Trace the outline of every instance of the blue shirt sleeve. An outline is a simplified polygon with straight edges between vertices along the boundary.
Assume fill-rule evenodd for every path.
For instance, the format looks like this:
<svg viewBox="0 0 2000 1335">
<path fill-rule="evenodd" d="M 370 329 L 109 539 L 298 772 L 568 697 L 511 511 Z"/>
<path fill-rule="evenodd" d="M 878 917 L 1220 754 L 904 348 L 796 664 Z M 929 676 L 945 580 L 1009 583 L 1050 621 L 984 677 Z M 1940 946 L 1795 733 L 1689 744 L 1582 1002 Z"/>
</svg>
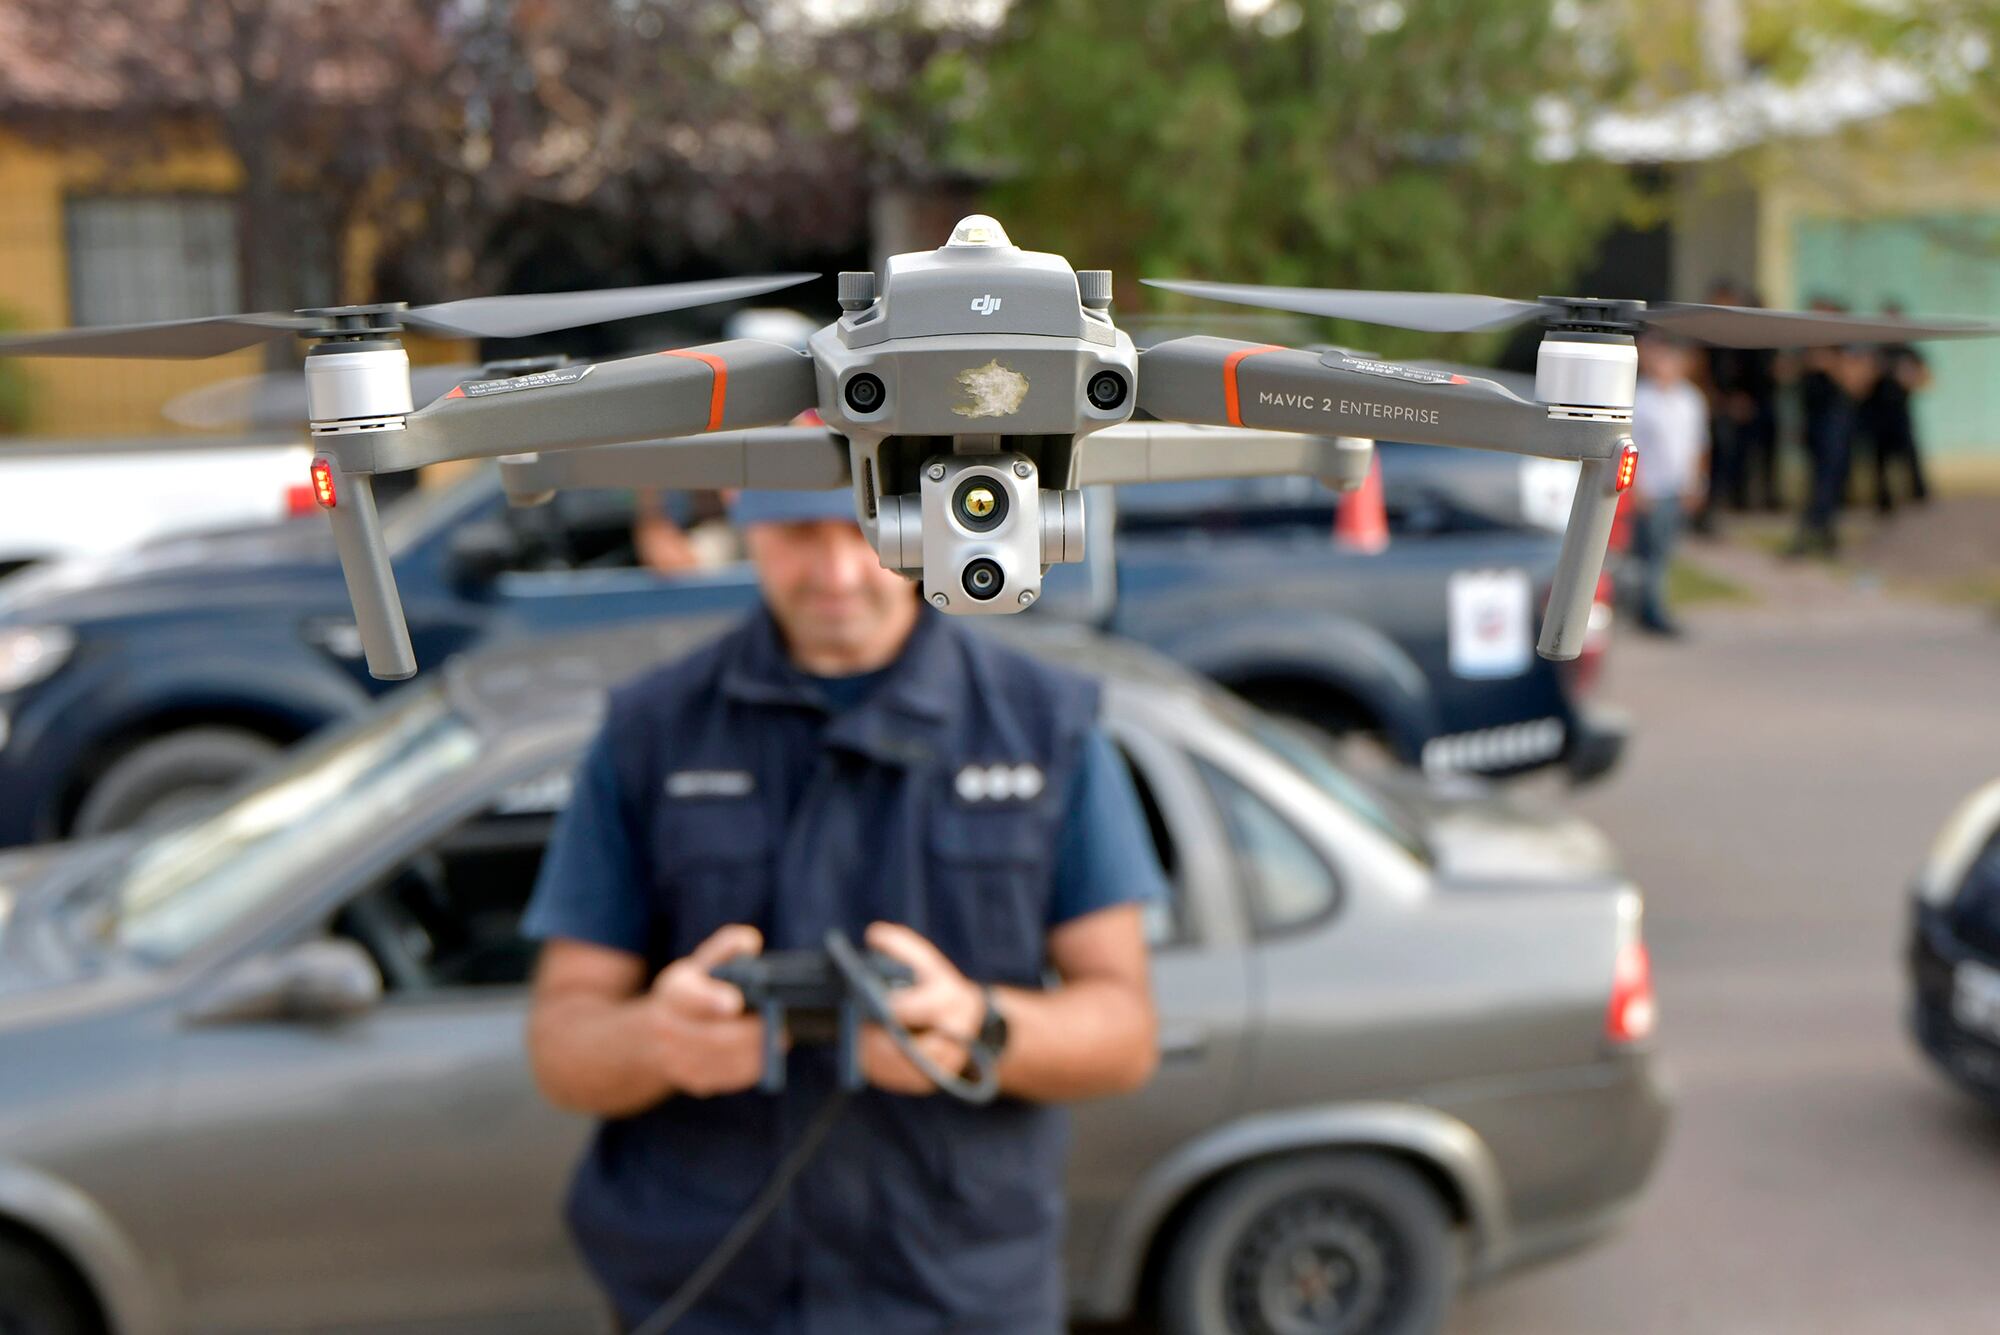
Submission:
<svg viewBox="0 0 2000 1335">
<path fill-rule="evenodd" d="M 1126 764 L 1101 726 L 1088 734 L 1065 821 L 1058 838 L 1047 926 L 1052 928 L 1098 910 L 1129 903 L 1166 903 L 1168 890 L 1148 825 Z"/>
<path fill-rule="evenodd" d="M 556 821 L 522 925 L 523 934 L 532 939 L 567 938 L 644 956 L 649 943 L 651 923 L 641 839 L 612 755 L 609 730 L 599 735 L 579 768 L 569 802 Z"/>
</svg>

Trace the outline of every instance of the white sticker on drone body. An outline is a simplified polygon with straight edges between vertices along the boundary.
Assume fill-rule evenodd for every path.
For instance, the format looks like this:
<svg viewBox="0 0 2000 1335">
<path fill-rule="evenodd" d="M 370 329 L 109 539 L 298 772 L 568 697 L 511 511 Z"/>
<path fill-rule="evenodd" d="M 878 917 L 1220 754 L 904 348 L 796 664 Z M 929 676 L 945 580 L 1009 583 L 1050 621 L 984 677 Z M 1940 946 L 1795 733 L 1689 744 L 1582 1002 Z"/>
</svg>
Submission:
<svg viewBox="0 0 2000 1335">
<path fill-rule="evenodd" d="M 955 791 L 961 800 L 970 803 L 993 801 L 1026 801 L 1038 796 L 1045 786 L 1045 776 L 1037 765 L 1021 764 L 967 765 L 959 771 L 954 782 Z"/>
<path fill-rule="evenodd" d="M 996 357 L 983 365 L 960 372 L 955 380 L 967 397 L 951 409 L 955 414 L 970 418 L 1006 416 L 1018 411 L 1029 389 L 1029 381 L 1025 375 L 999 363 Z"/>
<path fill-rule="evenodd" d="M 1532 660 L 1531 587 L 1528 572 L 1518 569 L 1491 571 L 1459 571 L 1451 575 L 1448 586 L 1448 659 L 1451 672 L 1468 679 L 1489 679 L 1516 676 L 1528 670 Z"/>
</svg>

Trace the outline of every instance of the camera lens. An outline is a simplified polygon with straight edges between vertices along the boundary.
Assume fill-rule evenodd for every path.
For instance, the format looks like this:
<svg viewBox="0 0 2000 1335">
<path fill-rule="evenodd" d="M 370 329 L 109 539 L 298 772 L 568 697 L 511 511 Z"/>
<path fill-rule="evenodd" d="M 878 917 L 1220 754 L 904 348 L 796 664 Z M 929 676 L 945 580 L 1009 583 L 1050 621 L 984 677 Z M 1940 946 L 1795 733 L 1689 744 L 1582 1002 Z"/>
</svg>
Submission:
<svg viewBox="0 0 2000 1335">
<path fill-rule="evenodd" d="M 870 413 L 879 408 L 885 400 L 886 392 L 882 381 L 872 373 L 863 372 L 851 377 L 845 388 L 844 395 L 848 407 L 858 413 Z"/>
<path fill-rule="evenodd" d="M 989 532 L 1004 522 L 1008 513 L 1009 503 L 1007 490 L 998 480 L 981 474 L 965 477 L 953 494 L 953 511 L 956 521 L 972 532 Z"/>
<path fill-rule="evenodd" d="M 963 573 L 962 584 L 967 594 L 977 600 L 984 601 L 991 600 L 999 594 L 1004 582 L 1003 574 L 998 564 L 991 559 L 982 557 L 968 563 Z"/>
<path fill-rule="evenodd" d="M 1087 386 L 1087 397 L 1095 408 L 1105 411 L 1117 408 L 1124 402 L 1127 391 L 1123 377 L 1112 371 L 1102 371 L 1092 377 Z"/>
</svg>

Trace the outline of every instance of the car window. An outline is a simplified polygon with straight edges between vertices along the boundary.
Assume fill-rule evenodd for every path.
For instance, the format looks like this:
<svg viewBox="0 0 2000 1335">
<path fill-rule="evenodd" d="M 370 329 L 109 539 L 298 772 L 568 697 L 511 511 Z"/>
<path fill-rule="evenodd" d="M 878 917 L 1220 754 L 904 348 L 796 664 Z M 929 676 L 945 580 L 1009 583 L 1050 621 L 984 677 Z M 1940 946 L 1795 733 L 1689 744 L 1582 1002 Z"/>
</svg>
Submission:
<svg viewBox="0 0 2000 1335">
<path fill-rule="evenodd" d="M 302 861 L 329 848 L 360 846 L 439 782 L 476 764 L 487 750 L 479 733 L 448 706 L 440 690 L 414 691 L 409 703 L 298 751 L 269 776 L 198 818 L 143 841 L 84 905 L 86 934 L 157 962 L 170 962 L 225 936 L 238 922 L 291 891 Z"/>
<path fill-rule="evenodd" d="M 1421 834 L 1419 820 L 1390 797 L 1340 765 L 1330 751 L 1324 734 L 1273 716 L 1250 711 L 1240 721 L 1272 751 L 1335 801 L 1425 865 L 1431 865 L 1431 854 Z"/>
<path fill-rule="evenodd" d="M 1164 874 L 1168 889 L 1167 901 L 1148 904 L 1144 911 L 1144 923 L 1148 945 L 1155 950 L 1185 943 L 1189 938 L 1185 909 L 1183 867 L 1169 824 L 1143 766 L 1121 747 L 1120 754 L 1128 770 L 1151 836 L 1158 862 Z"/>
<path fill-rule="evenodd" d="M 508 510 L 504 518 L 514 544 L 506 569 L 517 572 L 633 569 L 647 564 L 641 547 L 647 520 L 668 520 L 681 534 L 672 549 L 672 559 L 688 561 L 687 573 L 727 566 L 741 559 L 740 545 L 715 492 L 577 488 L 560 490 L 548 504 Z M 681 573 L 682 566 L 658 565 L 662 573 Z"/>
<path fill-rule="evenodd" d="M 1259 935 L 1272 935 L 1295 930 L 1331 914 L 1339 899 L 1338 881 L 1331 866 L 1289 820 L 1239 780 L 1204 761 L 1197 764 L 1220 810 L 1250 905 L 1253 924 Z"/>
<path fill-rule="evenodd" d="M 559 809 L 568 799 L 574 765 L 567 764 L 506 788 L 493 803 L 427 841 L 419 850 L 344 906 L 329 924 L 333 933 L 356 941 L 374 957 L 390 993 L 421 993 L 438 989 L 516 987 L 528 981 L 537 948 L 518 931 Z"/>
</svg>

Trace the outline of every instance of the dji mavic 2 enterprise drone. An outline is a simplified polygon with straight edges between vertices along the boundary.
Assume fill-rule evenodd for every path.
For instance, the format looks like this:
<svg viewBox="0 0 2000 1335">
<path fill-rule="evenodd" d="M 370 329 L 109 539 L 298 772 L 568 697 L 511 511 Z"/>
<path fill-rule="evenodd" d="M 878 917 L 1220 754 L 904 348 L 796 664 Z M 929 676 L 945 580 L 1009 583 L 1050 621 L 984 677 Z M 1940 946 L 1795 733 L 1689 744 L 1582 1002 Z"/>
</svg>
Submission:
<svg viewBox="0 0 2000 1335">
<path fill-rule="evenodd" d="M 1536 316 L 1544 325 L 1533 401 L 1482 378 L 1359 357 L 1197 336 L 1169 339 L 1140 352 L 1111 319 L 1112 274 L 1016 247 L 991 217 L 966 217 L 938 250 L 892 256 L 885 272 L 839 275 L 840 318 L 813 334 L 805 351 L 745 338 L 497 379 L 472 379 L 416 409 L 402 328 L 478 337 L 521 336 L 758 295 L 808 279 L 806 274 L 577 293 L 480 298 L 419 308 L 388 304 L 84 329 L 0 339 L 0 354 L 204 357 L 291 332 L 307 339 L 306 380 L 314 494 L 330 519 L 371 673 L 401 679 L 417 670 L 373 496 L 373 476 L 449 460 L 498 457 L 510 500 L 534 505 L 564 486 L 852 488 L 858 522 L 885 566 L 922 579 L 924 597 L 947 613 L 1013 613 L 1035 602 L 1048 565 L 1083 558 L 1085 485 L 1302 473 L 1345 488 L 1366 474 L 1374 437 L 1507 451 L 1581 463 L 1579 481 L 1537 649 L 1551 659 L 1579 654 L 1617 503 L 1638 465 L 1630 435 L 1637 363 L 1634 335 L 1645 326 L 1726 346 L 1800 346 L 2000 334 L 2000 326 L 1612 300 L 1389 293 L 1161 282 L 1156 287 L 1224 301 L 1436 332 L 1500 329 Z M 813 409 L 824 426 L 786 426 Z"/>
</svg>

